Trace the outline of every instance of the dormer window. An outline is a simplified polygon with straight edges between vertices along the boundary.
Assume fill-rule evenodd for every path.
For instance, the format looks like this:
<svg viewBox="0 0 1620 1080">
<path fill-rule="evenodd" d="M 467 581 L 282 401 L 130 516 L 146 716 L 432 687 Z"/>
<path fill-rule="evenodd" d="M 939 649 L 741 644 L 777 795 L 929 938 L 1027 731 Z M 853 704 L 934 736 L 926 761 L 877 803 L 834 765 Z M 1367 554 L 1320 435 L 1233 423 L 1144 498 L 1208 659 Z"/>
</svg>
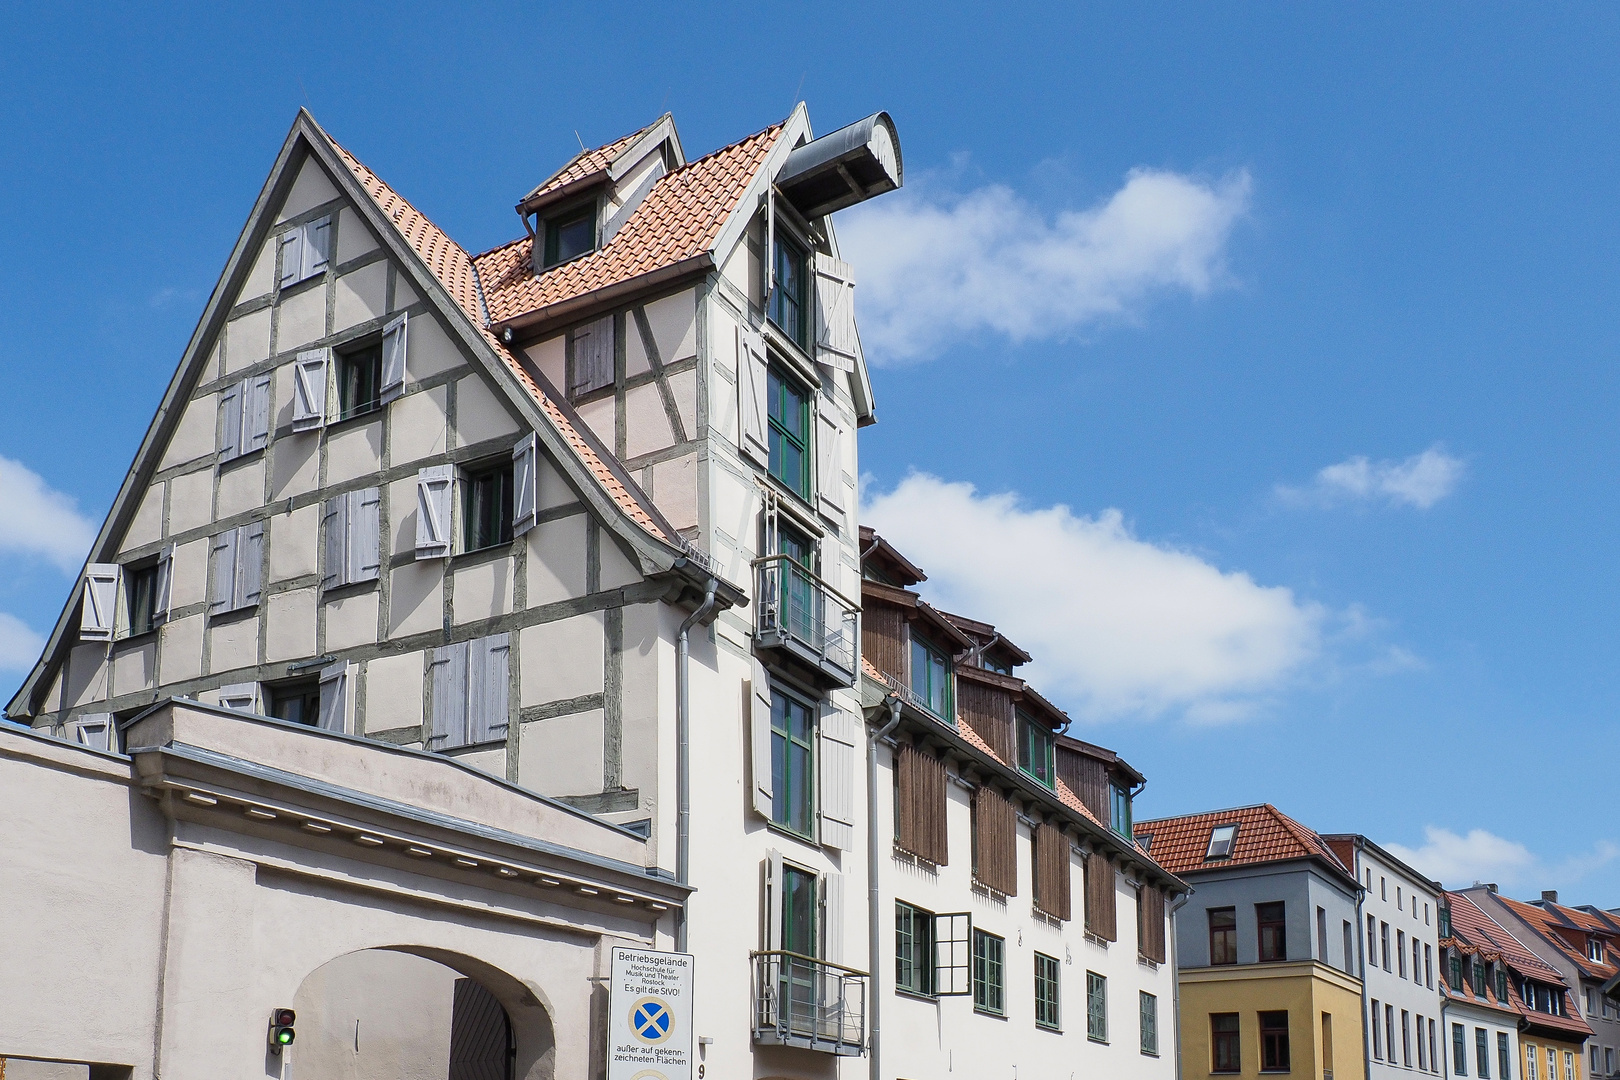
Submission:
<svg viewBox="0 0 1620 1080">
<path fill-rule="evenodd" d="M 544 257 L 543 268 L 550 268 L 591 252 L 595 246 L 595 206 L 593 202 L 583 207 L 578 206 L 545 220 L 542 224 L 544 232 Z"/>
<path fill-rule="evenodd" d="M 1132 803 L 1130 790 L 1116 783 L 1110 783 L 1111 801 L 1111 828 L 1120 835 L 1128 838 L 1132 832 Z"/>
<path fill-rule="evenodd" d="M 1237 824 L 1217 825 L 1212 829 L 1206 855 L 1206 861 L 1230 859 L 1235 845 L 1235 839 L 1238 828 Z"/>
<path fill-rule="evenodd" d="M 911 641 L 911 691 L 917 701 L 939 718 L 948 722 L 954 722 L 951 688 L 952 661 L 946 653 L 918 634 L 913 633 Z"/>
<path fill-rule="evenodd" d="M 1025 713 L 1019 712 L 1017 716 L 1018 739 L 1018 763 L 1020 770 L 1050 789 L 1054 786 L 1054 752 L 1055 740 L 1050 729 Z"/>
<path fill-rule="evenodd" d="M 1596 936 L 1592 936 L 1588 938 L 1587 949 L 1587 954 L 1589 959 L 1600 964 L 1604 961 L 1604 947 L 1602 939 Z"/>
</svg>

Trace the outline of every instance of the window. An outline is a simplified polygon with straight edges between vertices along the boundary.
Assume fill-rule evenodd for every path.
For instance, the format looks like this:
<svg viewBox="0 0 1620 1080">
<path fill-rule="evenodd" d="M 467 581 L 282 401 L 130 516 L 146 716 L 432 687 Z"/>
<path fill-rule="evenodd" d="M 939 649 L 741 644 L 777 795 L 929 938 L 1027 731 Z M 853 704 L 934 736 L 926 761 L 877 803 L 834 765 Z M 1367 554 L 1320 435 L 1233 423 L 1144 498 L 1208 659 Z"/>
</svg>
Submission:
<svg viewBox="0 0 1620 1080">
<path fill-rule="evenodd" d="M 933 993 L 933 949 L 932 940 L 933 920 L 932 915 L 903 902 L 897 901 L 895 911 L 896 939 L 896 989 L 929 996 Z"/>
<path fill-rule="evenodd" d="M 1107 981 L 1105 977 L 1094 972 L 1087 971 L 1087 1033 L 1090 1040 L 1104 1043 L 1108 1042 L 1107 1009 L 1106 995 L 1107 991 Z"/>
<path fill-rule="evenodd" d="M 1476 996 L 1483 999 L 1486 994 L 1485 964 L 1477 957 L 1472 963 L 1472 988 Z"/>
<path fill-rule="evenodd" d="M 1129 790 L 1116 784 L 1111 784 L 1111 827 L 1119 835 L 1128 838 L 1132 836 L 1132 813 L 1131 798 Z"/>
<path fill-rule="evenodd" d="M 136 636 L 150 632 L 159 621 L 155 617 L 158 609 L 160 565 L 156 563 L 148 566 L 126 571 L 126 598 L 130 636 Z"/>
<path fill-rule="evenodd" d="M 493 465 L 467 471 L 462 486 L 463 552 L 470 552 L 510 543 L 513 537 L 513 468 L 510 459 Z"/>
<path fill-rule="evenodd" d="M 772 821 L 801 836 L 811 837 L 814 826 L 814 763 L 815 723 L 811 708 L 801 701 L 772 688 Z"/>
<path fill-rule="evenodd" d="M 1212 1056 L 1211 1073 L 1241 1073 L 1240 1036 L 1240 1022 L 1238 1013 L 1220 1013 L 1210 1015 Z"/>
<path fill-rule="evenodd" d="M 1610 1047 L 1605 1047 L 1603 1051 L 1603 1059 L 1604 1061 L 1603 1072 L 1607 1074 L 1613 1074 L 1615 1070 L 1614 1067 L 1614 1048 Z M 1505 1044 L 1506 1035 L 1499 1035 L 1499 1039 Z"/>
<path fill-rule="evenodd" d="M 808 395 L 773 367 L 767 375 L 768 471 L 800 497 L 809 500 L 811 491 L 810 462 L 810 403 Z"/>
<path fill-rule="evenodd" d="M 1441 904 L 1438 908 L 1438 936 L 1442 938 L 1448 938 L 1452 936 L 1449 907 Z"/>
<path fill-rule="evenodd" d="M 440 751 L 506 740 L 509 727 L 509 635 L 504 633 L 434 648 L 429 671 L 432 714 L 428 750 Z"/>
<path fill-rule="evenodd" d="M 1454 1023 L 1452 1027 L 1453 1059 L 1453 1066 L 1454 1074 L 1459 1077 L 1468 1076 L 1465 1037 L 1465 1030 L 1463 1025 Z"/>
<path fill-rule="evenodd" d="M 1398 977 L 1405 979 L 1406 975 L 1405 942 L 1405 932 L 1397 929 L 1396 936 L 1396 946 L 1395 951 L 1398 970 Z"/>
<path fill-rule="evenodd" d="M 1258 936 L 1258 958 L 1260 962 L 1287 960 L 1285 909 L 1283 901 L 1256 905 Z"/>
<path fill-rule="evenodd" d="M 328 590 L 378 578 L 380 569 L 380 488 L 368 488 L 338 495 L 325 501 L 323 505 L 324 561 L 323 588 Z"/>
<path fill-rule="evenodd" d="M 1387 879 L 1381 876 L 1379 880 L 1380 896 L 1382 901 L 1387 902 Z"/>
<path fill-rule="evenodd" d="M 1415 934 L 1411 939 L 1412 955 L 1412 980 L 1420 986 L 1423 982 L 1423 970 L 1421 965 L 1422 953 L 1418 939 Z"/>
<path fill-rule="evenodd" d="M 1587 954 L 1589 959 L 1600 964 L 1604 961 L 1604 946 L 1601 938 L 1592 935 L 1588 940 Z"/>
<path fill-rule="evenodd" d="M 1452 950 L 1449 954 L 1449 974 L 1448 981 L 1451 988 L 1454 992 L 1460 992 L 1463 988 L 1462 962 L 1460 956 Z"/>
<path fill-rule="evenodd" d="M 1538 1049 L 1535 1044 L 1525 1044 L 1525 1056 L 1526 1068 L 1524 1080 L 1538 1080 Z"/>
<path fill-rule="evenodd" d="M 315 726 L 318 722 L 320 693 L 318 679 L 310 679 L 280 684 L 269 687 L 269 715 L 294 723 Z"/>
<path fill-rule="evenodd" d="M 780 948 L 785 951 L 814 957 L 821 955 L 817 924 L 818 892 L 817 874 L 784 863 L 782 868 L 781 929 Z M 784 979 L 796 966 L 783 964 Z M 795 986 L 793 994 L 804 992 Z"/>
<path fill-rule="evenodd" d="M 1343 921 L 1343 970 L 1348 974 L 1355 975 L 1354 958 L 1353 929 L 1352 923 L 1348 921 Z"/>
<path fill-rule="evenodd" d="M 1144 991 L 1139 993 L 1139 1011 L 1140 1015 L 1141 1053 L 1157 1057 L 1159 1050 L 1157 1027 L 1157 996 Z"/>
<path fill-rule="evenodd" d="M 228 529 L 214 536 L 211 543 L 213 563 L 209 609 L 210 616 L 258 606 L 261 593 L 264 520 Z"/>
<path fill-rule="evenodd" d="M 1365 946 L 1367 953 L 1366 962 L 1372 966 L 1376 966 L 1378 962 L 1376 950 L 1376 918 L 1370 913 L 1367 917 L 1367 925 Z"/>
<path fill-rule="evenodd" d="M 294 228 L 280 236 L 279 245 L 281 264 L 279 282 L 281 288 L 286 288 L 325 271 L 329 264 L 331 216 L 327 215 Z"/>
<path fill-rule="evenodd" d="M 913 632 L 911 640 L 911 689 L 916 698 L 927 708 L 942 719 L 949 720 L 954 716 L 950 682 L 952 665 L 946 654 L 924 638 Z"/>
<path fill-rule="evenodd" d="M 1599 1071 L 1599 1049 L 1596 1045 L 1592 1045 L 1590 1049 L 1590 1054 L 1589 1075 L 1596 1075 Z"/>
<path fill-rule="evenodd" d="M 1388 1060 L 1393 1064 L 1395 1060 L 1395 1026 L 1394 1009 L 1391 1004 L 1386 1003 L 1384 1007 L 1385 1013 L 1385 1033 L 1388 1052 Z"/>
<path fill-rule="evenodd" d="M 1334 1069 L 1332 1018 L 1331 1014 L 1324 1011 L 1321 1015 L 1322 1045 L 1322 1060 L 1324 1064 L 1323 1080 L 1332 1080 Z"/>
<path fill-rule="evenodd" d="M 1371 999 L 1371 1030 L 1373 1053 L 1374 1059 L 1383 1060 L 1382 1037 L 1382 1028 L 1379 1020 L 1380 1016 L 1380 1004 L 1378 999 Z"/>
<path fill-rule="evenodd" d="M 1485 1080 L 1490 1077 L 1490 1060 L 1488 1034 L 1487 1030 L 1483 1028 L 1475 1028 L 1475 1043 L 1477 1076 Z"/>
<path fill-rule="evenodd" d="M 1061 1029 L 1060 992 L 1061 965 L 1058 959 L 1036 952 L 1035 956 L 1034 977 L 1035 999 L 1035 1022 L 1038 1027 L 1056 1031 Z"/>
<path fill-rule="evenodd" d="M 1432 948 L 1429 944 L 1425 943 L 1423 947 L 1424 959 L 1424 963 L 1425 985 L 1430 989 L 1434 989 L 1433 961 Z"/>
<path fill-rule="evenodd" d="M 1235 908 L 1211 908 L 1207 912 L 1209 927 L 1210 949 L 1210 965 L 1237 964 L 1237 941 Z"/>
<path fill-rule="evenodd" d="M 1420 1070 L 1427 1071 L 1428 1067 L 1424 1041 L 1424 1017 L 1420 1013 L 1416 1017 L 1417 1047 L 1418 1066 Z"/>
<path fill-rule="evenodd" d="M 1214 826 L 1212 830 L 1206 854 L 1206 861 L 1230 858 L 1235 844 L 1235 838 L 1238 827 L 1236 824 Z"/>
<path fill-rule="evenodd" d="M 1389 925 L 1385 922 L 1380 921 L 1380 935 L 1381 965 L 1385 971 L 1392 971 L 1389 931 Z"/>
<path fill-rule="evenodd" d="M 806 317 L 807 257 L 803 249 L 778 229 L 775 234 L 775 246 L 773 254 L 774 286 L 769 298 L 768 317 L 791 340 L 802 347 L 808 347 L 808 321 Z"/>
<path fill-rule="evenodd" d="M 1575 1056 L 1573 1052 L 1569 1051 L 1564 1051 L 1564 1080 L 1575 1080 Z"/>
<path fill-rule="evenodd" d="M 1441 1063 L 1438 1058 L 1437 1028 L 1435 1018 L 1430 1018 L 1427 1023 L 1428 1031 L 1428 1048 L 1431 1071 L 1437 1075 L 1441 1070 Z"/>
<path fill-rule="evenodd" d="M 339 420 L 375 411 L 381 405 L 382 367 L 382 346 L 380 342 L 371 346 L 338 356 Z"/>
<path fill-rule="evenodd" d="M 1259 1020 L 1261 1036 L 1261 1072 L 1290 1072 L 1290 1061 L 1288 1015 L 1287 1011 L 1264 1011 L 1259 1013 Z"/>
<path fill-rule="evenodd" d="M 591 204 L 564 212 L 544 222 L 544 267 L 548 268 L 569 261 L 593 250 L 595 246 L 595 205 Z"/>
<path fill-rule="evenodd" d="M 1404 904 L 1402 888 L 1398 885 L 1397 888 L 1397 907 L 1404 910 Z"/>
<path fill-rule="evenodd" d="M 973 930 L 973 992 L 975 1009 L 996 1015 L 1003 1015 L 1005 1011 L 1004 959 L 1005 943 L 1003 938 L 978 930 Z"/>
<path fill-rule="evenodd" d="M 1592 1016 L 1597 1016 L 1596 999 L 1593 988 L 1588 987 L 1585 991 L 1586 1011 L 1587 1015 Z"/>
<path fill-rule="evenodd" d="M 1402 1065 L 1410 1067 L 1412 1062 L 1412 1050 L 1410 1026 L 1410 1014 L 1408 1010 L 1402 1009 L 1401 1014 L 1402 1058 Z"/>
<path fill-rule="evenodd" d="M 1318 960 L 1325 964 L 1328 957 L 1328 938 L 1326 913 L 1324 908 L 1317 907 L 1316 912 Z"/>
<path fill-rule="evenodd" d="M 1018 765 L 1021 770 L 1049 788 L 1054 786 L 1054 765 L 1055 741 L 1051 729 L 1020 711 L 1017 715 L 1018 741 Z"/>
</svg>

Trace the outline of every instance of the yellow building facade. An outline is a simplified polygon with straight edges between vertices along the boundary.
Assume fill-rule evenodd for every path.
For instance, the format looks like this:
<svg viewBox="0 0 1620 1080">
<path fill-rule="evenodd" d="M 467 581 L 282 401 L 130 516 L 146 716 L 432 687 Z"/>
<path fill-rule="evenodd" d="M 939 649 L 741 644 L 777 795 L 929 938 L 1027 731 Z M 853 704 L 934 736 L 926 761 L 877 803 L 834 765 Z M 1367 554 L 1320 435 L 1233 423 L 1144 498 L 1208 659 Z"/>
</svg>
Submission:
<svg viewBox="0 0 1620 1080">
<path fill-rule="evenodd" d="M 1180 973 L 1181 1054 L 1184 1080 L 1232 1080 L 1284 1074 L 1317 1080 L 1366 1080 L 1360 981 L 1314 959 L 1299 961 L 1183 969 Z M 1286 1030 L 1286 1068 L 1278 1058 L 1278 1035 Z M 1237 1061 L 1231 1061 L 1231 1049 L 1235 1043 Z"/>
<path fill-rule="evenodd" d="M 1546 1037 L 1540 1033 L 1543 1029 L 1533 1026 L 1520 1035 L 1520 1076 L 1527 1080 L 1584 1080 L 1583 1069 L 1584 1044 Z"/>
</svg>

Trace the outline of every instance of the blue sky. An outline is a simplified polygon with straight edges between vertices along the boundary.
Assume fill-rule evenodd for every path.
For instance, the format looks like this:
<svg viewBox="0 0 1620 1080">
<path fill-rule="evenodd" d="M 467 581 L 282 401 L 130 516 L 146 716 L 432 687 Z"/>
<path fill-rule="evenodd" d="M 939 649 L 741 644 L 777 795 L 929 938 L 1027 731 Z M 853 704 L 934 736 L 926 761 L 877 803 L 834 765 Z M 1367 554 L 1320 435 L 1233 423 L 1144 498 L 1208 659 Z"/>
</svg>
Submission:
<svg viewBox="0 0 1620 1080">
<path fill-rule="evenodd" d="M 471 250 L 515 235 L 514 201 L 573 152 L 673 111 L 689 153 L 705 152 L 781 118 L 801 96 L 820 131 L 885 107 L 901 132 L 909 187 L 837 222 L 858 263 L 857 308 L 874 365 L 880 422 L 861 439 L 867 499 L 886 530 L 910 537 L 940 601 L 969 605 L 1041 657 L 1034 676 L 1076 715 L 1075 733 L 1120 749 L 1151 778 L 1139 812 L 1155 815 L 1267 800 L 1321 830 L 1365 832 L 1457 884 L 1482 877 L 1524 894 L 1555 887 L 1579 902 L 1620 904 L 1620 830 L 1603 813 L 1616 751 L 1616 324 L 1620 11 L 1607 7 L 1422 6 L 1021 5 L 985 23 L 980 6 L 488 6 L 476 16 L 431 7 L 285 4 L 243 11 L 13 5 L 0 19 L 6 167 L 0 170 L 0 339 L 9 389 L 0 403 L 0 508 L 35 507 L 0 526 L 1 655 L 48 628 L 71 584 L 76 517 L 103 514 L 299 105 Z M 952 259 L 992 268 L 989 280 L 963 283 Z"/>
</svg>

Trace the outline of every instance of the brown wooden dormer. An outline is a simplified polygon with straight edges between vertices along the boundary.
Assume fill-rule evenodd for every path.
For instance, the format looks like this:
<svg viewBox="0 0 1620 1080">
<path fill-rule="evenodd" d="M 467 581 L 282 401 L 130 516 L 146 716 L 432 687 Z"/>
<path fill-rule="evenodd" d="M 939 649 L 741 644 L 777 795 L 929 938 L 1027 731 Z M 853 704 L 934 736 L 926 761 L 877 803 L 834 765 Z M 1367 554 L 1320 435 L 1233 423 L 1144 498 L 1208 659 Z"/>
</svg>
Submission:
<svg viewBox="0 0 1620 1080">
<path fill-rule="evenodd" d="M 1119 798 L 1115 791 L 1123 793 L 1126 808 L 1134 789 L 1145 782 L 1143 776 L 1112 751 L 1068 736 L 1060 735 L 1057 741 L 1057 770 L 1060 780 L 1074 792 L 1089 811 L 1104 825 L 1129 836 L 1130 822 L 1114 823 L 1114 807 Z"/>
</svg>

